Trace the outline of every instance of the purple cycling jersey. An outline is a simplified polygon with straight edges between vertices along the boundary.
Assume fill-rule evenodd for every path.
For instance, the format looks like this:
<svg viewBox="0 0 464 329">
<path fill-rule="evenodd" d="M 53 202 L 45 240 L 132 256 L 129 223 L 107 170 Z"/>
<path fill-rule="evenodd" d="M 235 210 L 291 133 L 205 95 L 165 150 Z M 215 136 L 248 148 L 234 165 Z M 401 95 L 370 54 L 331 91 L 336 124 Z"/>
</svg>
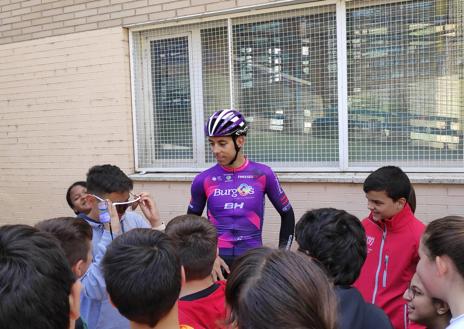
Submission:
<svg viewBox="0 0 464 329">
<path fill-rule="evenodd" d="M 280 214 L 287 212 L 291 209 L 291 205 L 280 184 L 274 172 L 266 165 L 247 160 L 240 168 L 225 168 L 218 164 L 196 176 L 191 186 L 191 200 L 189 206 L 189 213 L 202 214 L 204 208 L 207 203 L 207 215 L 210 221 L 216 226 L 218 233 L 218 245 L 221 256 L 238 256 L 251 248 L 262 246 L 262 230 L 264 214 L 265 194 L 267 194 L 273 205 Z"/>
</svg>

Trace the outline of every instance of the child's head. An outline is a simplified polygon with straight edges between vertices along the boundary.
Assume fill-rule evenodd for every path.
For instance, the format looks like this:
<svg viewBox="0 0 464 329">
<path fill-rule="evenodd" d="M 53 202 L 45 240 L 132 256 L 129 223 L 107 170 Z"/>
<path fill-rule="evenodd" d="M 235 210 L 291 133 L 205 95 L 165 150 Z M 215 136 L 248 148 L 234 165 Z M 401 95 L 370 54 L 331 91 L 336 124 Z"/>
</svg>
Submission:
<svg viewBox="0 0 464 329">
<path fill-rule="evenodd" d="M 408 203 L 414 213 L 415 209 L 415 192 L 408 177 L 399 167 L 391 166 L 386 166 L 378 169 L 369 175 L 364 182 L 363 189 L 368 200 L 368 207 L 371 211 L 374 219 L 378 221 L 389 219 L 400 212 L 401 212 L 405 205 Z"/>
<path fill-rule="evenodd" d="M 439 299 L 430 297 L 416 273 L 412 279 L 409 287 L 402 296 L 408 303 L 408 311 L 409 319 L 425 326 L 428 328 L 433 328 L 433 325 L 439 321 L 447 324 L 451 318 L 450 310 L 448 304 Z"/>
<path fill-rule="evenodd" d="M 249 251 L 237 259 L 228 280 L 226 288 L 226 301 L 230 310 L 230 317 L 229 322 L 240 328 L 253 328 L 257 329 L 278 328 L 286 329 L 295 328 L 320 329 L 335 329 L 337 306 L 336 298 L 327 277 L 317 264 L 301 254 L 283 250 L 275 250 L 268 248 L 257 248 Z"/>
<path fill-rule="evenodd" d="M 295 235 L 299 250 L 316 259 L 324 266 L 335 285 L 352 285 L 359 275 L 367 254 L 365 231 L 358 218 L 344 211 L 331 208 L 322 208 L 309 211 L 305 213 L 296 225 Z"/>
<path fill-rule="evenodd" d="M 181 263 L 184 268 L 187 281 L 203 279 L 210 276 L 217 254 L 217 232 L 215 227 L 206 219 L 199 216 L 189 214 L 176 217 L 167 224 L 165 232 L 174 242 Z"/>
<path fill-rule="evenodd" d="M 181 272 L 181 266 L 171 239 L 164 233 L 156 230 L 146 229 L 133 229 L 117 237 L 109 246 L 103 259 L 103 271 L 107 289 L 112 302 L 121 314 L 132 322 L 153 327 L 171 311 L 175 305 L 179 296 L 182 281 Z"/>
<path fill-rule="evenodd" d="M 79 316 L 79 305 L 80 284 L 74 276 L 62 250 L 55 238 L 50 234 L 25 225 L 7 225 L 0 228 L 0 329 L 51 329 L 67 329 Z"/>
<path fill-rule="evenodd" d="M 133 182 L 120 168 L 114 165 L 104 164 L 106 165 L 98 165 L 90 168 L 87 174 L 87 189 L 88 193 L 87 201 L 95 211 L 98 207 L 99 200 L 92 195 L 95 195 L 103 199 L 108 199 L 114 202 L 125 202 L 129 200 L 130 196 L 130 192 L 133 188 Z M 121 218 L 127 208 L 127 206 L 120 208 L 116 208 Z"/>
<path fill-rule="evenodd" d="M 50 233 L 59 241 L 65 253 L 65 255 L 75 275 L 79 277 L 83 276 L 92 262 L 92 236 L 93 234 L 91 226 L 84 220 L 79 218 L 65 217 L 55 218 L 42 221 L 35 225 L 35 227 L 42 231 Z"/>
<path fill-rule="evenodd" d="M 72 184 L 67 190 L 66 195 L 66 199 L 69 206 L 76 214 L 82 213 L 86 214 L 90 211 L 91 207 L 86 201 L 87 189 L 87 185 L 85 181 L 77 181 Z"/>
<path fill-rule="evenodd" d="M 427 225 L 426 229 L 422 237 L 419 249 L 420 260 L 417 266 L 417 273 L 429 294 L 434 297 L 450 302 L 445 298 L 450 281 L 449 278 L 454 275 L 464 282 L 464 217 L 456 216 L 448 216 L 433 221 Z"/>
</svg>

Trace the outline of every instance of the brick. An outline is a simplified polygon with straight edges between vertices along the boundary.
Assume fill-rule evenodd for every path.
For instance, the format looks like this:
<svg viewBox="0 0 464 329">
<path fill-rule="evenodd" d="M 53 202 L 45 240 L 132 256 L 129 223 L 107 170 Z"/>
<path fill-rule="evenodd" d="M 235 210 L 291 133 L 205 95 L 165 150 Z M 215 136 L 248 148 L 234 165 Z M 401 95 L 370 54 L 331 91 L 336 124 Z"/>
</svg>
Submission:
<svg viewBox="0 0 464 329">
<path fill-rule="evenodd" d="M 148 0 L 136 0 L 138 1 L 133 1 L 124 3 L 123 5 L 123 9 L 132 9 L 137 8 L 144 7 L 148 5 Z"/>
<path fill-rule="evenodd" d="M 32 7 L 31 10 L 33 13 L 36 12 L 43 12 L 41 11 L 52 9 L 52 4 L 50 3 L 47 3 Z"/>
<path fill-rule="evenodd" d="M 67 28 L 63 28 L 55 29 L 53 31 L 53 35 L 67 34 L 75 32 L 74 27 L 65 27 Z"/>
<path fill-rule="evenodd" d="M 138 15 L 140 16 L 134 16 L 125 18 L 124 17 L 122 22 L 123 24 L 124 25 L 131 24 L 140 23 L 148 21 L 148 15 Z"/>
<path fill-rule="evenodd" d="M 59 28 L 63 26 L 63 22 L 61 21 L 59 22 L 58 22 L 42 25 L 42 29 L 45 30 L 53 30 Z"/>
<path fill-rule="evenodd" d="M 112 12 L 121 11 L 122 9 L 122 5 L 120 4 L 114 4 L 116 5 L 107 6 L 99 8 L 98 9 L 98 14 L 110 13 Z"/>
<path fill-rule="evenodd" d="M 20 8 L 22 9 L 13 10 L 12 12 L 12 16 L 14 16 L 26 14 L 31 12 L 31 8 Z"/>
<path fill-rule="evenodd" d="M 0 20 L 4 18 L 11 17 L 11 11 L 7 11 L 9 12 L 0 12 Z"/>
<path fill-rule="evenodd" d="M 12 26 L 13 29 L 19 28 L 23 28 L 26 27 L 31 26 L 31 21 L 29 20 L 27 21 L 23 21 L 16 23 L 15 22 Z M 0 24 L 0 32 L 2 26 Z"/>
<path fill-rule="evenodd" d="M 203 5 L 215 3 L 221 2 L 223 3 L 226 1 L 222 0 L 191 0 L 191 6 Z M 230 0 L 229 2 L 231 2 Z"/>
<path fill-rule="evenodd" d="M 60 0 L 52 3 L 52 8 L 65 8 L 65 7 L 74 5 L 74 0 Z"/>
<path fill-rule="evenodd" d="M 75 27 L 75 31 L 78 32 L 84 31 L 93 30 L 98 28 L 98 24 L 96 23 L 90 23 L 86 24 L 82 24 Z"/>
<path fill-rule="evenodd" d="M 74 18 L 74 13 L 66 13 L 68 14 L 64 14 L 53 16 L 53 20 L 54 22 L 61 21 L 69 20 Z"/>
<path fill-rule="evenodd" d="M 21 21 L 21 17 L 19 16 L 12 16 L 14 17 L 10 17 L 2 19 L 2 24 L 7 24 L 19 22 Z"/>
<path fill-rule="evenodd" d="M 105 6 L 110 5 L 110 0 L 100 0 L 96 1 L 89 2 L 86 4 L 86 8 L 90 9 L 93 8 L 101 7 Z"/>
<path fill-rule="evenodd" d="M 87 23 L 98 22 L 99 22 L 111 19 L 109 14 L 102 14 L 100 15 L 99 15 L 87 17 L 86 18 Z"/>
<path fill-rule="evenodd" d="M 110 14 L 110 18 L 113 19 L 126 17 L 135 15 L 135 10 L 131 9 L 129 10 L 125 10 L 117 12 L 111 13 Z"/>
<path fill-rule="evenodd" d="M 160 5 L 157 5 L 153 6 L 149 6 L 142 8 L 140 8 L 136 9 L 136 15 L 147 14 L 158 12 L 159 12 L 162 10 L 162 6 Z"/>
<path fill-rule="evenodd" d="M 13 41 L 12 37 L 0 37 L 0 44 L 7 44 L 12 42 Z"/>
<path fill-rule="evenodd" d="M 121 26 L 122 24 L 122 19 L 118 18 L 119 19 L 107 20 L 99 22 L 98 23 L 98 28 L 106 28 L 110 27 Z"/>
<path fill-rule="evenodd" d="M 4 6 L 2 6 L 1 10 L 2 12 L 11 11 L 17 9 L 19 9 L 21 7 L 20 3 L 12 3 L 12 4 Z"/>
<path fill-rule="evenodd" d="M 67 20 L 64 21 L 64 26 L 74 26 L 84 24 L 86 23 L 86 19 L 84 16 L 83 18 L 79 18 L 75 19 Z"/>
<path fill-rule="evenodd" d="M 42 15 L 45 16 L 53 16 L 58 15 L 63 13 L 63 8 L 57 8 L 55 9 L 47 10 L 42 12 Z"/>
<path fill-rule="evenodd" d="M 30 33 L 37 32 L 42 30 L 42 26 L 30 26 L 32 27 L 23 28 L 22 31 L 24 33 Z"/>
<path fill-rule="evenodd" d="M 47 17 L 44 17 L 37 19 L 32 20 L 32 25 L 42 25 L 50 23 L 54 22 L 53 21 L 53 17 L 51 16 Z"/>
<path fill-rule="evenodd" d="M 0 7 L 8 5 L 11 3 L 10 0 L 0 0 Z"/>
<path fill-rule="evenodd" d="M 14 36 L 13 37 L 13 42 L 19 42 L 31 39 L 31 35 L 29 34 L 20 34 L 22 35 Z"/>
<path fill-rule="evenodd" d="M 41 4 L 41 0 L 30 0 L 26 1 L 22 1 L 21 3 L 21 7 L 29 7 L 39 5 Z"/>
<path fill-rule="evenodd" d="M 10 24 L 4 24 L 0 25 L 0 32 L 6 31 L 11 29 L 12 27 L 12 25 Z"/>
<path fill-rule="evenodd" d="M 98 14 L 98 9 L 96 8 L 92 9 L 87 9 L 84 11 L 75 12 L 74 15 L 75 18 L 83 17 L 87 17 L 94 16 Z"/>
<path fill-rule="evenodd" d="M 182 1 L 177 1 L 169 3 L 163 4 L 163 10 L 169 10 L 188 7 L 190 6 L 190 1 L 188 0 L 184 0 Z"/>
<path fill-rule="evenodd" d="M 78 11 L 84 10 L 86 9 L 86 5 L 84 4 L 77 4 L 79 5 L 74 5 L 63 8 L 63 12 L 66 13 L 68 13 Z"/>
<path fill-rule="evenodd" d="M 15 36 L 22 34 L 21 29 L 15 29 L 17 30 L 12 30 L 6 31 L 2 33 L 2 37 Z"/>
<path fill-rule="evenodd" d="M 186 16 L 203 13 L 205 12 L 205 7 L 203 6 L 192 6 L 190 7 L 176 10 L 178 11 L 176 12 L 178 17 Z"/>
<path fill-rule="evenodd" d="M 24 15 L 21 17 L 23 21 L 24 20 L 29 20 L 38 18 L 42 16 L 42 13 L 40 12 L 32 12 L 32 13 Z"/>
<path fill-rule="evenodd" d="M 156 13 L 153 13 L 149 15 L 149 20 L 154 21 L 162 20 L 165 19 L 172 18 L 176 16 L 176 12 L 173 10 L 171 11 L 164 11 Z"/>
<path fill-rule="evenodd" d="M 36 38 L 40 38 L 52 36 L 52 31 L 50 30 L 46 30 L 48 31 L 43 31 L 32 33 L 32 37 L 35 39 Z"/>
<path fill-rule="evenodd" d="M 207 5 L 206 8 L 206 9 L 208 12 L 225 10 L 235 8 L 236 6 L 234 1 L 227 1 L 225 2 L 220 2 L 212 4 Z"/>
</svg>

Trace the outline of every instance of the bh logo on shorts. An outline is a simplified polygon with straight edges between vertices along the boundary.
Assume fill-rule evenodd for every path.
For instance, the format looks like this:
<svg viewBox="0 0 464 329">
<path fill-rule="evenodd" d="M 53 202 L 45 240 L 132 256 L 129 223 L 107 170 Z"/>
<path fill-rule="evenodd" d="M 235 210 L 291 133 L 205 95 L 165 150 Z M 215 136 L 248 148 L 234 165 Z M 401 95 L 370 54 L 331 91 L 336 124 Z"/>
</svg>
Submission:
<svg viewBox="0 0 464 329">
<path fill-rule="evenodd" d="M 245 196 L 249 195 L 254 194 L 254 190 L 253 187 L 244 183 L 242 185 L 241 183 L 237 189 L 237 191 L 240 195 L 241 196 Z"/>
</svg>

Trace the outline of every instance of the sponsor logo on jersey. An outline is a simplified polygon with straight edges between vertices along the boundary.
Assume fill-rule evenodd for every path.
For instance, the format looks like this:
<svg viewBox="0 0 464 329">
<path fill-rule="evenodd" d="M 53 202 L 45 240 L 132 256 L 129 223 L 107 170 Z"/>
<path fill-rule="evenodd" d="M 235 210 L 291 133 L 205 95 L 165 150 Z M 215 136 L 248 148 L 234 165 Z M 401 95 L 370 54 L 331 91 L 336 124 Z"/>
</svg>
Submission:
<svg viewBox="0 0 464 329">
<path fill-rule="evenodd" d="M 225 176 L 225 180 L 228 182 L 232 181 L 232 175 L 228 174 L 226 175 Z"/>
<path fill-rule="evenodd" d="M 254 190 L 252 186 L 242 183 L 244 184 L 240 184 L 238 188 L 224 189 L 220 189 L 218 188 L 214 189 L 213 196 L 229 196 L 236 197 L 239 195 L 244 197 L 250 195 L 254 194 Z"/>
<path fill-rule="evenodd" d="M 244 205 L 244 202 L 240 202 L 242 203 L 225 203 L 224 205 L 224 209 L 228 210 L 239 209 L 243 209 Z"/>
<path fill-rule="evenodd" d="M 253 175 L 238 175 L 238 179 L 255 179 L 255 176 Z"/>
</svg>

